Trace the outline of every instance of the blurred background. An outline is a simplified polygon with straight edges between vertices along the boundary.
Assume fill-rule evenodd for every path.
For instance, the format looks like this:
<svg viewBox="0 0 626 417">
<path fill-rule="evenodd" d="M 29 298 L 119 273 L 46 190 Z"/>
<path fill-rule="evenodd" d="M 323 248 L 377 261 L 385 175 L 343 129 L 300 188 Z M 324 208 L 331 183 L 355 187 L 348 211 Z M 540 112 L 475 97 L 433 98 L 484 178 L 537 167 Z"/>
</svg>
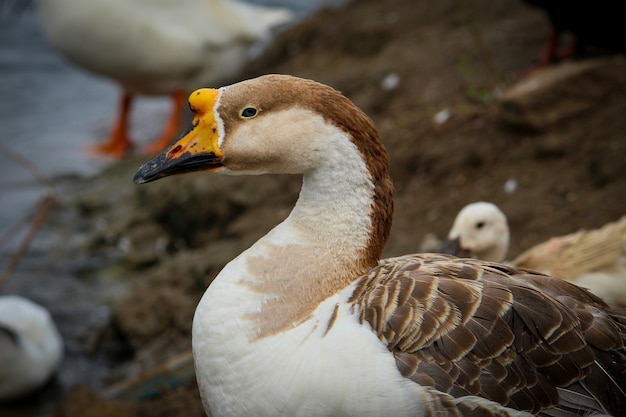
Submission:
<svg viewBox="0 0 626 417">
<path fill-rule="evenodd" d="M 160 134 L 172 108 L 168 94 L 138 95 L 129 117 L 133 148 L 120 156 L 94 155 L 87 150 L 110 134 L 122 90 L 120 80 L 71 61 L 43 31 L 38 1 L 0 1 L 0 294 L 18 294 L 48 309 L 64 340 L 64 358 L 49 383 L 20 400 L 0 402 L 0 416 L 203 416 L 189 358 L 191 318 L 198 298 L 222 266 L 287 216 L 298 194 L 300 178 L 235 178 L 175 177 L 142 187 L 131 183 L 135 171 L 150 156 L 139 151 Z M 216 86 L 274 71 L 312 78 L 341 90 L 374 119 L 391 156 L 391 168 L 396 188 L 396 214 L 385 256 L 437 249 L 461 207 L 475 200 L 496 202 L 507 216 L 512 232 L 508 259 L 550 237 L 602 226 L 626 214 L 626 75 L 623 50 L 588 36 L 585 49 L 573 50 L 571 30 L 559 43 L 561 54 L 546 58 L 547 45 L 556 27 L 545 10 L 520 0 L 479 0 L 474 2 L 397 0 L 309 1 L 255 1 L 256 5 L 287 8 L 293 15 Z M 86 48 L 114 65 L 122 50 L 81 44 L 92 37 L 77 32 L 67 48 Z M 122 30 L 123 24 L 111 19 L 107 30 Z M 136 20 L 149 1 L 137 1 Z M 191 116 L 185 110 L 179 132 Z M 159 53 L 168 54 L 165 43 Z M 216 60 L 225 66 L 226 56 Z"/>
</svg>

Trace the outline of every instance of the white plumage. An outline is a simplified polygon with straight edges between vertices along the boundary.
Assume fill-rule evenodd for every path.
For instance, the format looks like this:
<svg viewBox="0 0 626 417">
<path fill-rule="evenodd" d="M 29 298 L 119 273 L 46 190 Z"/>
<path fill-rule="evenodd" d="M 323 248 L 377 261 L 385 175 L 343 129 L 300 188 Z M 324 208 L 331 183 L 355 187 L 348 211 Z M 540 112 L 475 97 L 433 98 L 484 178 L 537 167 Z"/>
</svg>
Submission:
<svg viewBox="0 0 626 417">
<path fill-rule="evenodd" d="M 57 370 L 63 356 L 63 341 L 48 311 L 43 307 L 25 298 L 14 295 L 0 296 L 0 401 L 9 400 L 28 395 L 44 385 Z"/>
</svg>

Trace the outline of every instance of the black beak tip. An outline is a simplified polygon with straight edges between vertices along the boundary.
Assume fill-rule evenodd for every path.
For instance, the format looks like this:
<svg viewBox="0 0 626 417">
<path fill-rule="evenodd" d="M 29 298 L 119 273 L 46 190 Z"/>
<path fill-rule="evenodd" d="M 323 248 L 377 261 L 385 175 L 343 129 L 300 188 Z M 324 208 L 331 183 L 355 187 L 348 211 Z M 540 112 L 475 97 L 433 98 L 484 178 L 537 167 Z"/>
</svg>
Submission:
<svg viewBox="0 0 626 417">
<path fill-rule="evenodd" d="M 133 182 L 136 184 L 143 184 L 149 182 L 144 178 L 143 177 L 141 171 L 140 171 L 136 173 L 133 179 Z"/>
<path fill-rule="evenodd" d="M 460 245 L 459 239 L 458 238 L 456 239 L 449 239 L 444 242 L 441 246 L 438 251 L 440 253 L 453 255 L 457 255 L 462 249 Z"/>
<path fill-rule="evenodd" d="M 438 252 L 441 253 L 463 258 L 468 258 L 472 257 L 471 251 L 467 249 L 462 247 L 459 237 L 454 239 L 449 239 L 443 243 Z"/>
<path fill-rule="evenodd" d="M 133 178 L 133 182 L 136 184 L 145 184 L 157 178 L 152 178 L 153 176 L 149 174 L 150 169 L 149 165 L 152 163 L 148 163 L 148 164 L 143 165 L 136 173 Z"/>
<path fill-rule="evenodd" d="M 136 184 L 142 184 L 157 180 L 163 176 L 158 174 L 161 170 L 160 167 L 162 167 L 165 159 L 163 155 L 160 155 L 155 158 L 141 166 L 133 178 L 133 182 Z"/>
</svg>

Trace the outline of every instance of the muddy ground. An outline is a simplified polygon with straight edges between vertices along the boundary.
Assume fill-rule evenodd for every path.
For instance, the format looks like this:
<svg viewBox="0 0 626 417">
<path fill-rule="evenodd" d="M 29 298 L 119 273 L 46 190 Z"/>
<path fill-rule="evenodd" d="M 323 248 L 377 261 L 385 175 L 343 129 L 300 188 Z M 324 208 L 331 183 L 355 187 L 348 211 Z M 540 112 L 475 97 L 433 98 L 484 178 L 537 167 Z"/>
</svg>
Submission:
<svg viewBox="0 0 626 417">
<path fill-rule="evenodd" d="M 341 90 L 374 119 L 391 156 L 391 170 L 396 189 L 396 207 L 393 229 L 384 255 L 389 256 L 436 248 L 436 240 L 444 237 L 459 208 L 470 202 L 487 199 L 499 205 L 508 216 L 512 233 L 511 258 L 522 250 L 548 237 L 602 225 L 626 213 L 626 77 L 622 61 L 604 61 L 597 69 L 544 84 L 538 98 L 523 96 L 514 111 L 518 124 L 509 124 L 502 98 L 519 82 L 543 76 L 535 70 L 550 28 L 543 13 L 519 1 L 485 0 L 470 1 L 358 0 L 342 9 L 323 11 L 282 35 L 264 57 L 229 82 L 265 73 L 286 73 L 314 79 Z M 190 347 L 191 318 L 199 297 L 221 267 L 287 215 L 299 192 L 299 177 L 226 178 L 197 175 L 170 178 L 144 186 L 132 185 L 132 175 L 146 157 L 134 154 L 92 180 L 65 184 L 52 224 L 61 224 L 71 211 L 81 219 L 70 227 L 75 236 L 65 241 L 72 256 L 99 257 L 99 266 L 79 271 L 82 278 L 103 280 L 118 289 L 110 294 L 114 321 L 98 337 L 92 349 L 119 357 L 119 366 L 111 371 L 110 384 L 147 371 Z M 78 387 L 68 394 L 55 416 L 203 416 L 194 380 L 190 380 L 147 401 L 109 401 L 86 387 Z"/>
</svg>

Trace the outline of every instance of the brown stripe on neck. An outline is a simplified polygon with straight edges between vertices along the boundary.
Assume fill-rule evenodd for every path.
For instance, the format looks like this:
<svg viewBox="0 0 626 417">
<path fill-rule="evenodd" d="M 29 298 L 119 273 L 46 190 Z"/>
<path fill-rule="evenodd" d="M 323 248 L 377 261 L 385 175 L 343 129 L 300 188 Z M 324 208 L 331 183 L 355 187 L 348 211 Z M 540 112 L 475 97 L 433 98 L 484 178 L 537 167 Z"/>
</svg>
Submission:
<svg viewBox="0 0 626 417">
<path fill-rule="evenodd" d="M 379 137 L 378 131 L 371 119 L 348 99 L 337 91 L 325 85 L 316 84 L 311 87 L 312 92 L 309 96 L 308 103 L 312 109 L 322 115 L 326 119 L 348 133 L 359 150 L 368 169 L 374 188 L 371 217 L 372 221 L 372 230 L 364 256 L 366 265 L 371 267 L 377 264 L 389 236 L 394 206 L 392 181 L 389 175 L 389 159 L 388 154 Z"/>
</svg>

